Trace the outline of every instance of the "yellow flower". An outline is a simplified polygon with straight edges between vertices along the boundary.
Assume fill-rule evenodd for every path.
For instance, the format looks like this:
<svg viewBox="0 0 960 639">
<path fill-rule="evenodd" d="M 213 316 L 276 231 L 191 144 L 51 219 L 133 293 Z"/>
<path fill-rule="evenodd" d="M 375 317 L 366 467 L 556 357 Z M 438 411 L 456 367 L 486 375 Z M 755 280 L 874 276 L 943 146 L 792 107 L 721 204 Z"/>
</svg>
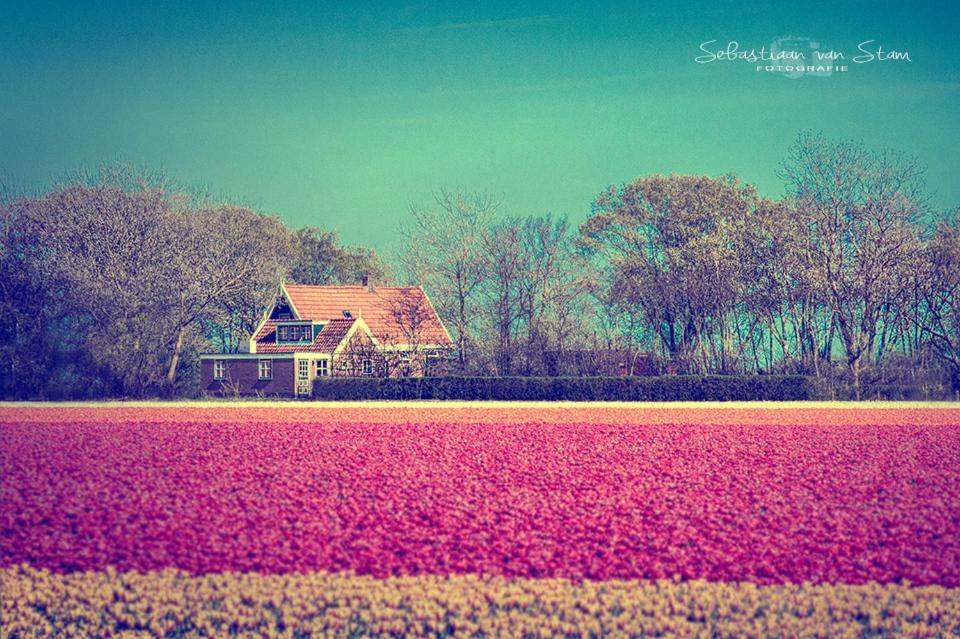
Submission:
<svg viewBox="0 0 960 639">
<path fill-rule="evenodd" d="M 231 632 L 250 637 L 293 637 L 305 632 L 318 636 L 517 636 L 612 636 L 659 633 L 693 636 L 758 636 L 837 637 L 876 634 L 925 637 L 960 633 L 960 589 L 902 584 L 828 585 L 794 584 L 779 586 L 668 580 L 653 582 L 619 580 L 600 582 L 465 576 L 424 576 L 382 579 L 345 573 L 288 575 L 224 574 L 193 576 L 171 570 L 142 574 L 110 571 L 59 575 L 23 566 L 0 569 L 3 594 L 0 611 L 0 637 L 147 637 L 174 633 L 191 637 L 220 636 Z"/>
</svg>

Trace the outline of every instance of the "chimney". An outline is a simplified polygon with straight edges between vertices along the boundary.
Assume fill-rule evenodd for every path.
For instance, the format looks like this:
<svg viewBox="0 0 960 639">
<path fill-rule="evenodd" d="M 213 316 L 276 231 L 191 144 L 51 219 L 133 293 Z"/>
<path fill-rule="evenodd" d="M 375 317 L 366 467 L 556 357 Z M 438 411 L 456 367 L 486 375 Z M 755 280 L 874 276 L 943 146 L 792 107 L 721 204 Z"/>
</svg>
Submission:
<svg viewBox="0 0 960 639">
<path fill-rule="evenodd" d="M 362 285 L 366 287 L 369 293 L 376 293 L 376 288 L 374 279 L 368 275 L 369 274 L 364 273 L 361 279 Z"/>
<path fill-rule="evenodd" d="M 364 286 L 368 286 L 369 278 L 367 274 L 363 273 L 360 277 L 361 285 Z"/>
</svg>

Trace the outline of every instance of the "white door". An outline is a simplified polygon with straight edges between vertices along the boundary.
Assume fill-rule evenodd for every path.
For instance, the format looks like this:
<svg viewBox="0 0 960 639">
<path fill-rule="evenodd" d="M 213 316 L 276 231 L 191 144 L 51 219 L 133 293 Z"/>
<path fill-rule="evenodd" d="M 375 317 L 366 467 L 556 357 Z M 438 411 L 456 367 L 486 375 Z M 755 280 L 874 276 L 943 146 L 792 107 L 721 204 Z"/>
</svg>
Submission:
<svg viewBox="0 0 960 639">
<path fill-rule="evenodd" d="M 310 360 L 306 359 L 297 359 L 297 395 L 302 397 L 310 395 L 311 391 L 310 364 Z"/>
</svg>

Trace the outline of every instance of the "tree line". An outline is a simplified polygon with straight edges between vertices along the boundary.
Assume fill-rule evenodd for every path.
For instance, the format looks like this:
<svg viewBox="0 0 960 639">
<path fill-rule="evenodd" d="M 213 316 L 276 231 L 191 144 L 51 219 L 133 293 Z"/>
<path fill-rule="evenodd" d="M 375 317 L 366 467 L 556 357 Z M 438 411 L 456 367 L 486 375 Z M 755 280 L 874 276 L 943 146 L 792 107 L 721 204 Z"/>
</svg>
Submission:
<svg viewBox="0 0 960 639">
<path fill-rule="evenodd" d="M 398 250 L 387 261 L 370 249 L 345 246 L 335 233 L 312 227 L 291 230 L 278 217 L 185 191 L 141 172 L 115 168 L 68 180 L 35 197 L 6 197 L 2 205 L 0 361 L 4 397 L 177 395 L 195 392 L 197 354 L 213 350 L 240 351 L 283 279 L 305 284 L 356 283 L 361 279 L 423 285 L 456 343 L 449 368 L 461 375 L 595 375 L 637 372 L 632 364 L 642 357 L 659 372 L 690 374 L 801 373 L 850 385 L 858 394 L 864 380 L 960 387 L 960 232 L 957 213 L 932 211 L 926 196 L 923 168 L 910 156 L 802 132 L 779 164 L 787 195 L 768 199 L 734 176 L 650 175 L 600 192 L 579 228 L 559 216 L 513 216 L 490 194 L 441 190 L 428 205 L 411 207 Z"/>
<path fill-rule="evenodd" d="M 311 227 L 291 230 L 277 217 L 176 189 L 160 177 L 126 167 L 109 167 L 94 174 L 75 177 L 37 197 L 6 197 L 0 208 L 0 287 L 0 367 L 4 397 L 72 397 L 186 395 L 196 392 L 198 355 L 206 351 L 239 352 L 275 295 L 282 278 L 313 284 L 352 282 L 360 271 L 383 277 L 386 269 L 372 250 L 344 246 L 335 233 Z"/>
<path fill-rule="evenodd" d="M 497 202 L 486 196 L 441 192 L 430 208 L 414 208 L 401 269 L 410 279 L 426 282 L 456 340 L 459 368 L 470 374 L 519 375 L 595 374 L 598 360 L 568 356 L 577 353 L 617 352 L 629 360 L 639 354 L 654 353 L 660 372 L 695 374 L 804 373 L 851 386 L 858 396 L 864 374 L 873 382 L 960 387 L 960 228 L 956 211 L 939 213 L 928 207 L 923 170 L 916 159 L 891 151 L 874 151 L 856 143 L 830 140 L 818 133 L 800 133 L 779 167 L 787 195 L 779 199 L 766 198 L 734 176 L 652 175 L 600 192 L 586 221 L 577 229 L 551 216 L 519 218 L 496 216 Z"/>
</svg>

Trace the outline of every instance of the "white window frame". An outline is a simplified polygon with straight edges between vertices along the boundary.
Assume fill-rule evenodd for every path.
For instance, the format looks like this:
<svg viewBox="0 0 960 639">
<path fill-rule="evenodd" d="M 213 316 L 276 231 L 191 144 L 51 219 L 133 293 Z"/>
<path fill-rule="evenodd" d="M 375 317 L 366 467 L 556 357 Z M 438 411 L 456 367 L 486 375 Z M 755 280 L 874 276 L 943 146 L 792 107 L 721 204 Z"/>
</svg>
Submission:
<svg viewBox="0 0 960 639">
<path fill-rule="evenodd" d="M 268 380 L 272 380 L 272 359 L 260 359 L 258 362 L 258 380 L 263 381 Z"/>
<path fill-rule="evenodd" d="M 218 359 L 213 361 L 213 380 L 224 380 L 226 377 L 226 366 L 227 368 L 226 360 Z"/>
<path fill-rule="evenodd" d="M 312 324 L 282 324 L 277 326 L 277 343 L 290 343 L 292 344 L 312 342 L 314 338 Z"/>
<path fill-rule="evenodd" d="M 318 359 L 316 363 L 316 376 L 321 377 L 330 376 L 330 359 Z"/>
<path fill-rule="evenodd" d="M 361 361 L 361 374 L 364 376 L 373 376 L 373 364 L 371 358 L 367 357 Z"/>
</svg>

